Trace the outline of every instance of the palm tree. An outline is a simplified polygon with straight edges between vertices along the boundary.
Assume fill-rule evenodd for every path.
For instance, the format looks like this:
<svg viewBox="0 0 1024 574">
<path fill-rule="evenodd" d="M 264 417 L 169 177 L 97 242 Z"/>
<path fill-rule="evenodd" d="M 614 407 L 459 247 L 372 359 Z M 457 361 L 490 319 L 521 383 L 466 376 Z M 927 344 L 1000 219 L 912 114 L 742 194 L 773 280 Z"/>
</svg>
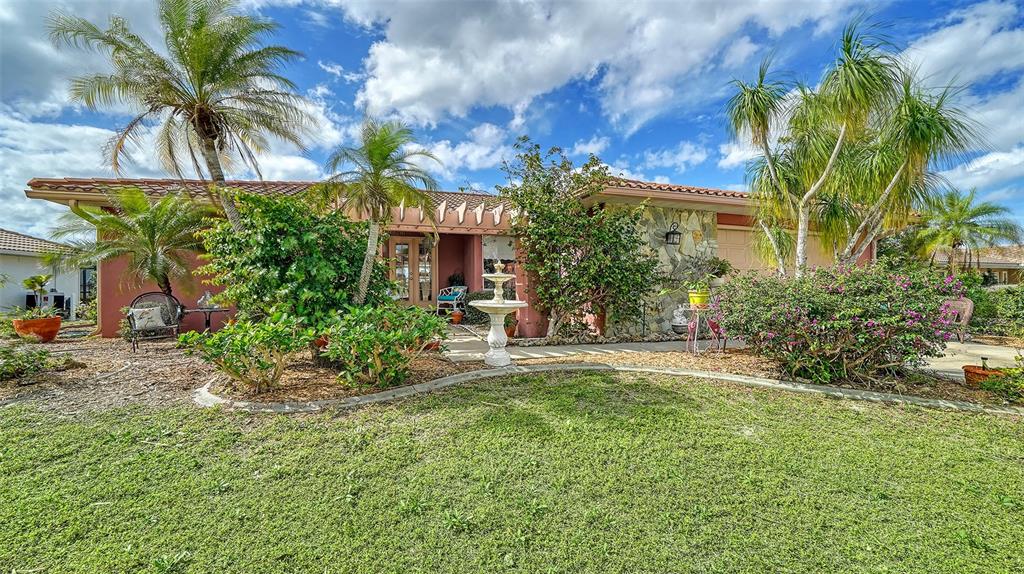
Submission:
<svg viewBox="0 0 1024 574">
<path fill-rule="evenodd" d="M 235 13 L 235 0 L 159 0 L 159 18 L 164 34 L 166 56 L 160 53 L 131 31 L 128 21 L 113 15 L 106 30 L 84 19 L 63 13 L 52 14 L 49 21 L 51 39 L 56 43 L 107 53 L 113 72 L 79 76 L 71 80 L 70 96 L 90 109 L 125 103 L 140 111 L 110 140 L 106 151 L 115 173 L 120 174 L 123 160 L 131 161 L 127 146 L 140 146 L 148 123 L 159 123 L 154 148 L 166 169 L 180 178 L 187 163 L 203 178 L 200 156 L 210 177 L 218 187 L 220 203 L 233 226 L 240 230 L 241 222 L 231 194 L 225 189 L 224 165 L 235 156 L 259 175 L 256 155 L 268 149 L 268 134 L 302 148 L 302 136 L 309 131 L 310 120 L 293 83 L 278 73 L 278 68 L 302 55 L 282 46 L 263 46 L 263 39 L 278 27 L 274 23 Z"/>
<path fill-rule="evenodd" d="M 859 30 L 860 22 L 856 20 L 844 29 L 837 60 L 825 75 L 818 89 L 796 84 L 791 95 L 785 84 L 768 79 L 770 61 L 762 62 L 756 83 L 732 82 L 739 89 L 730 101 L 728 109 L 733 132 L 750 131 L 751 143 L 761 150 L 764 159 L 755 166 L 751 186 L 759 206 L 757 215 L 766 237 L 779 237 L 779 230 L 768 232 L 767 225 L 778 226 L 795 219 L 795 276 L 802 276 L 807 265 L 807 247 L 811 220 L 819 213 L 834 217 L 843 213 L 823 204 L 841 207 L 843 202 L 820 198 L 830 190 L 829 183 L 838 164 L 844 147 L 863 138 L 868 130 L 873 111 L 892 99 L 899 67 L 884 40 Z M 784 126 L 780 149 L 772 151 L 768 145 L 771 130 L 774 125 Z M 794 101 L 792 107 L 783 104 L 788 97 Z M 778 259 L 783 250 L 780 244 L 775 250 Z M 784 274 L 784 266 L 779 265 L 779 272 Z"/>
<path fill-rule="evenodd" d="M 342 147 L 333 152 L 327 160 L 327 170 L 333 174 L 325 183 L 314 190 L 321 203 L 335 203 L 341 199 L 345 208 L 368 217 L 368 235 L 366 252 L 361 270 L 356 304 L 361 304 L 365 301 L 373 264 L 379 249 L 380 229 L 390 221 L 392 209 L 401 204 L 420 207 L 429 221 L 435 221 L 430 198 L 426 192 L 438 189 L 437 181 L 415 161 L 428 159 L 439 162 L 429 151 L 413 148 L 415 141 L 412 130 L 402 123 L 393 121 L 385 122 L 367 119 L 362 127 L 359 146 Z"/>
<path fill-rule="evenodd" d="M 895 220 L 896 227 L 905 224 L 909 218 L 914 204 L 927 200 L 940 181 L 928 170 L 934 163 L 945 161 L 955 163 L 965 159 L 964 154 L 980 141 L 973 123 L 961 109 L 950 104 L 951 89 L 945 88 L 935 96 L 917 86 L 912 74 L 905 71 L 900 86 L 900 97 L 879 128 L 878 145 L 860 166 L 854 166 L 856 172 L 867 175 L 866 194 L 858 198 L 862 204 L 871 206 L 863 213 L 859 226 L 850 235 L 839 260 L 845 262 L 855 262 L 876 238 L 883 228 L 886 219 Z"/>
<path fill-rule="evenodd" d="M 70 239 L 71 252 L 56 256 L 61 266 L 75 268 L 95 264 L 100 261 L 122 257 L 127 257 L 129 277 L 140 283 L 151 279 L 166 295 L 172 295 L 172 280 L 188 280 L 191 276 L 188 255 L 202 251 L 202 244 L 196 233 L 205 227 L 204 219 L 212 214 L 212 209 L 189 198 L 175 194 L 169 194 L 151 203 L 142 191 L 136 188 L 129 188 L 107 195 L 114 210 L 109 211 L 93 207 L 80 207 L 63 215 L 60 224 L 53 234 L 56 239 Z"/>
<path fill-rule="evenodd" d="M 768 79 L 772 59 L 768 57 L 763 60 L 760 66 L 756 83 L 750 84 L 735 79 L 732 83 L 738 90 L 727 104 L 727 112 L 734 137 L 738 137 L 745 132 L 749 132 L 751 143 L 759 148 L 763 155 L 771 195 L 782 192 L 783 188 L 780 183 L 769 141 L 772 123 L 782 116 L 787 89 L 784 83 Z M 776 264 L 778 274 L 783 277 L 786 273 L 784 252 L 780 242 L 778 226 L 764 210 L 760 210 L 756 218 L 762 231 L 761 235 Z M 759 205 L 770 205 L 774 202 L 755 201 Z"/>
<path fill-rule="evenodd" d="M 51 280 L 53 276 L 48 274 L 40 274 L 27 277 L 22 281 L 23 287 L 35 293 L 36 295 L 36 307 L 41 308 L 46 286 Z"/>
<path fill-rule="evenodd" d="M 1023 233 L 1021 227 L 1010 215 L 1012 211 L 1003 206 L 987 201 L 976 201 L 976 190 L 972 189 L 966 194 L 954 189 L 928 199 L 921 214 L 922 224 L 920 236 L 933 255 L 940 250 L 948 251 L 949 266 L 953 268 L 956 252 L 963 250 L 965 267 L 969 266 L 979 249 L 1005 243 L 1019 243 Z"/>
</svg>

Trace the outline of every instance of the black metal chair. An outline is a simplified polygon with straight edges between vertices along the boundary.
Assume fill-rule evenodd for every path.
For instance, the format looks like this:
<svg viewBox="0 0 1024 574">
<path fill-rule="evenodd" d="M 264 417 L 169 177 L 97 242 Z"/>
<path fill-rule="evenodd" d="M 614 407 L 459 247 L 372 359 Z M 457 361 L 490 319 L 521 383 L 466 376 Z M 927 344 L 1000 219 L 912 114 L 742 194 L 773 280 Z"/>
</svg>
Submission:
<svg viewBox="0 0 1024 574">
<path fill-rule="evenodd" d="M 143 340 L 175 337 L 179 334 L 180 324 L 184 314 L 184 306 L 174 297 L 161 292 L 150 292 L 137 296 L 130 305 L 127 320 L 130 331 L 129 335 L 133 352 L 137 352 L 139 341 Z M 136 309 L 148 309 L 157 307 L 165 325 L 157 327 L 140 327 L 136 325 L 136 319 L 131 310 Z"/>
</svg>

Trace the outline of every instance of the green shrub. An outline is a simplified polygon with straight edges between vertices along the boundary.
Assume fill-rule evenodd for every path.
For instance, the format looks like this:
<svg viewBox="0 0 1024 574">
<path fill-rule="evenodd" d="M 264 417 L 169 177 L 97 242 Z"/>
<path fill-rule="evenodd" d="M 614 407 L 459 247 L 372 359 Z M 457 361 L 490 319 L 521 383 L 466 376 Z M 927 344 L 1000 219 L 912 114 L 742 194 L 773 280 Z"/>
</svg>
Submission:
<svg viewBox="0 0 1024 574">
<path fill-rule="evenodd" d="M 463 323 L 474 325 L 481 325 L 489 323 L 489 317 L 487 314 L 473 306 L 467 305 L 471 301 L 490 300 L 494 297 L 493 289 L 487 289 L 485 290 L 475 291 L 467 293 L 465 300 L 466 305 L 463 319 Z"/>
<path fill-rule="evenodd" d="M 994 318 L 982 324 L 984 331 L 992 334 L 1016 337 L 1024 337 L 1024 288 L 1018 287 L 1013 287 L 989 292 L 995 309 Z"/>
<path fill-rule="evenodd" d="M 350 307 L 326 333 L 328 343 L 323 353 L 340 369 L 338 379 L 352 385 L 373 385 L 381 387 L 388 387 L 401 384 L 408 378 L 410 362 L 432 341 L 445 338 L 447 331 L 446 320 L 418 307 L 401 307 L 389 305 L 376 307 L 372 306 Z"/>
<path fill-rule="evenodd" d="M 97 300 L 95 298 L 79 304 L 76 309 L 77 320 L 96 322 L 97 318 Z"/>
<path fill-rule="evenodd" d="M 16 339 L 18 336 L 13 326 L 13 317 L 9 315 L 2 315 L 0 318 L 0 339 Z"/>
<path fill-rule="evenodd" d="M 950 327 L 952 314 L 942 302 L 961 293 L 963 287 L 954 277 L 945 277 L 920 267 L 895 268 L 884 262 L 867 266 L 841 269 L 820 269 L 800 279 L 748 275 L 737 278 L 723 288 L 721 298 L 716 304 L 718 320 L 728 336 L 741 338 L 757 353 L 780 361 L 791 374 L 821 383 L 833 383 L 845 380 L 871 382 L 882 373 L 922 364 L 925 357 L 938 356 L 951 336 Z"/>
<path fill-rule="evenodd" d="M 979 384 L 980 388 L 995 393 L 1010 402 L 1024 402 L 1024 357 L 1019 352 L 1015 359 L 1017 366 L 1014 368 L 1003 369 L 1003 375 L 986 379 Z"/>
<path fill-rule="evenodd" d="M 0 381 L 15 379 L 40 372 L 52 370 L 63 370 L 80 364 L 67 356 L 51 357 L 49 351 L 43 349 L 0 346 Z"/>
<path fill-rule="evenodd" d="M 339 211 L 318 214 L 301 198 L 275 196 L 269 197 L 241 193 L 236 197 L 244 228 L 237 232 L 226 220 L 202 233 L 207 254 L 202 257 L 209 262 L 198 271 L 213 276 L 209 283 L 224 286 L 224 291 L 215 297 L 220 301 L 235 304 L 241 318 L 259 319 L 275 312 L 284 312 L 303 319 L 307 326 L 321 330 L 331 323 L 339 310 L 352 303 L 357 292 L 359 277 L 366 250 L 367 226 L 365 222 L 354 222 Z M 387 292 L 391 286 L 384 262 L 376 261 L 373 268 L 367 299 L 369 304 L 391 302 Z"/>
<path fill-rule="evenodd" d="M 199 355 L 203 360 L 214 365 L 233 380 L 244 385 L 254 392 L 259 393 L 276 386 L 284 371 L 289 355 L 308 346 L 313 336 L 312 330 L 303 328 L 301 320 L 281 313 L 276 313 L 261 321 L 240 321 L 227 325 L 214 333 L 187 332 L 179 336 L 179 341 L 186 349 L 186 353 Z"/>
</svg>

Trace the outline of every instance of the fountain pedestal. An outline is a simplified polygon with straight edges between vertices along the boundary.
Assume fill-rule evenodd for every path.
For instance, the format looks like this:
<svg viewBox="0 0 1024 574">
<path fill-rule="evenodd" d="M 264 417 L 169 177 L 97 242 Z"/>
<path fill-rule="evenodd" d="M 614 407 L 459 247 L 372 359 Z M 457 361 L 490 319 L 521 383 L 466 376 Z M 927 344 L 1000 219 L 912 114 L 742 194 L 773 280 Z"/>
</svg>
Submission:
<svg viewBox="0 0 1024 574">
<path fill-rule="evenodd" d="M 527 302 L 515 300 L 506 301 L 503 296 L 503 284 L 515 276 L 511 274 L 503 273 L 504 265 L 500 262 L 495 265 L 497 273 L 483 274 L 484 278 L 494 282 L 494 297 L 490 300 L 473 301 L 468 304 L 473 306 L 488 314 L 490 321 L 490 327 L 487 338 L 489 349 L 484 356 L 484 363 L 490 366 L 499 367 L 510 366 L 513 362 L 505 348 L 508 340 L 504 327 L 505 317 L 516 310 L 527 306 Z"/>
</svg>

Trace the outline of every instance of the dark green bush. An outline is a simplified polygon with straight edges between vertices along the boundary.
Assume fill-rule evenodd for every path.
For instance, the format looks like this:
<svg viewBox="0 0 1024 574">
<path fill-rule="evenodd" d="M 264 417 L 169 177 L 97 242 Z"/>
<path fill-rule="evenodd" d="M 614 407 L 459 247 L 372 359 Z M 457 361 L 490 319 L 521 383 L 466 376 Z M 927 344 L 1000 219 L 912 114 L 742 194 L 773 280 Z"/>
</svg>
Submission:
<svg viewBox="0 0 1024 574">
<path fill-rule="evenodd" d="M 1016 360 L 1017 366 L 1014 368 L 1003 369 L 1003 375 L 986 379 L 979 384 L 980 388 L 995 393 L 1010 402 L 1024 402 L 1024 357 L 1018 353 Z"/>
<path fill-rule="evenodd" d="M 202 256 L 209 262 L 198 271 L 212 276 L 210 283 L 226 287 L 217 300 L 235 304 L 241 317 L 257 320 L 276 312 L 284 312 L 303 319 L 305 325 L 320 330 L 327 327 L 334 319 L 338 311 L 354 301 L 366 248 L 367 226 L 364 222 L 353 222 L 340 212 L 316 213 L 301 198 L 269 197 L 241 193 L 236 198 L 245 229 L 236 232 L 226 220 L 202 233 L 207 254 Z M 367 298 L 367 304 L 390 303 L 386 266 L 378 260 L 374 266 Z"/>
<path fill-rule="evenodd" d="M 489 317 L 486 313 L 474 307 L 467 304 L 471 301 L 488 300 L 494 297 L 493 289 L 487 289 L 485 290 L 475 291 L 467 293 L 465 300 L 466 306 L 463 323 L 474 325 L 482 325 L 489 323 Z"/>
<path fill-rule="evenodd" d="M 922 364 L 926 357 L 940 355 L 949 337 L 952 314 L 942 302 L 960 295 L 963 287 L 957 280 L 919 267 L 895 268 L 883 262 L 863 267 L 817 270 L 801 279 L 748 275 L 737 278 L 723 288 L 721 299 L 716 303 L 717 319 L 729 337 L 741 337 L 756 353 L 778 360 L 793 375 L 824 384 L 850 380 L 869 382 L 884 373 Z"/>
<path fill-rule="evenodd" d="M 443 340 L 447 332 L 446 320 L 418 307 L 401 307 L 389 305 L 351 307 L 326 331 L 327 345 L 323 353 L 340 369 L 338 379 L 350 385 L 371 385 L 381 387 L 388 387 L 402 384 L 409 376 L 409 364 L 432 341 Z"/>
<path fill-rule="evenodd" d="M 275 386 L 282 375 L 290 355 L 308 346 L 313 338 L 312 330 L 303 328 L 301 320 L 278 312 L 260 321 L 241 320 L 227 325 L 213 333 L 188 332 L 180 335 L 179 340 L 189 354 L 197 354 L 204 360 L 214 365 L 233 380 L 244 385 L 254 392 L 259 393 Z"/>
</svg>

